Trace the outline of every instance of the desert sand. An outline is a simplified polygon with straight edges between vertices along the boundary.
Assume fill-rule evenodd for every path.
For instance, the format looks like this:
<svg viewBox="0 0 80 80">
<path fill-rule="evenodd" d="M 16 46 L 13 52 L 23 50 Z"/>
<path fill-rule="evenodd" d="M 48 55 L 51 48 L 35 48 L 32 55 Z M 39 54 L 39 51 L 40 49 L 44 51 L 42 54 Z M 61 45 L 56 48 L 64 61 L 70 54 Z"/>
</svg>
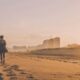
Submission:
<svg viewBox="0 0 80 80">
<path fill-rule="evenodd" d="M 56 59 L 51 59 L 43 57 L 34 56 L 23 54 L 8 53 L 7 55 L 6 53 L 6 64 L 4 65 L 0 65 L 0 73 L 4 74 L 2 75 L 4 79 L 5 80 L 80 80 L 80 62 L 78 59 L 78 62 L 74 60 L 75 61 L 70 61 L 66 60 L 66 62 L 63 58 L 63 60 L 55 58 Z"/>
</svg>

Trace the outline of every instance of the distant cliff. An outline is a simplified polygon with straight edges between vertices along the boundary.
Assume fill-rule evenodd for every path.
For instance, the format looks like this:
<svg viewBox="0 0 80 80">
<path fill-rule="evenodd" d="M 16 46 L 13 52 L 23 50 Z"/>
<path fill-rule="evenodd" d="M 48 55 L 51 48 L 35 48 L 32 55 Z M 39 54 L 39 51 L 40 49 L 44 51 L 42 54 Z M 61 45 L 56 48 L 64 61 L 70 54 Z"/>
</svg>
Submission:
<svg viewBox="0 0 80 80">
<path fill-rule="evenodd" d="M 28 48 L 30 51 L 33 50 L 46 49 L 50 48 L 48 49 L 60 48 L 60 38 L 58 37 L 53 38 L 47 39 L 42 42 L 42 44 L 36 46 L 28 47 Z"/>
</svg>

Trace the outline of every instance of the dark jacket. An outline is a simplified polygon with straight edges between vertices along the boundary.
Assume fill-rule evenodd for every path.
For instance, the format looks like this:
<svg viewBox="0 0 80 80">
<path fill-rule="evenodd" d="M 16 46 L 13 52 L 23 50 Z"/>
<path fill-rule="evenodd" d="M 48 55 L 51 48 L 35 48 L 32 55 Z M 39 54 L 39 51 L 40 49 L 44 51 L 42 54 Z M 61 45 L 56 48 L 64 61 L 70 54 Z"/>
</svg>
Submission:
<svg viewBox="0 0 80 80">
<path fill-rule="evenodd" d="M 6 41 L 4 40 L 0 40 L 0 53 L 3 53 L 7 51 L 6 45 Z"/>
</svg>

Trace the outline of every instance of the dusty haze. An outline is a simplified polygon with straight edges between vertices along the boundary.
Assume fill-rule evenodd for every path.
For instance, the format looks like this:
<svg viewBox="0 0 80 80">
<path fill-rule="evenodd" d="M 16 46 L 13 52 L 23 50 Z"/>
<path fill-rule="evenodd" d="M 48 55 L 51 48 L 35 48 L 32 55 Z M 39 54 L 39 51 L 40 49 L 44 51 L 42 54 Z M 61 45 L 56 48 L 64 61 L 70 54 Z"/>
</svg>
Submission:
<svg viewBox="0 0 80 80">
<path fill-rule="evenodd" d="M 38 44 L 45 39 L 57 36 L 60 36 L 62 39 L 62 43 L 61 45 L 63 46 L 69 43 L 80 43 L 80 37 L 79 39 L 80 29 L 80 22 L 79 24 L 80 18 L 80 0 L 48 0 L 16 0 L 0 0 L 0 34 L 1 34 L 5 35 L 9 45 L 17 44 L 22 45 L 26 44 L 29 45 L 33 45 Z"/>
</svg>

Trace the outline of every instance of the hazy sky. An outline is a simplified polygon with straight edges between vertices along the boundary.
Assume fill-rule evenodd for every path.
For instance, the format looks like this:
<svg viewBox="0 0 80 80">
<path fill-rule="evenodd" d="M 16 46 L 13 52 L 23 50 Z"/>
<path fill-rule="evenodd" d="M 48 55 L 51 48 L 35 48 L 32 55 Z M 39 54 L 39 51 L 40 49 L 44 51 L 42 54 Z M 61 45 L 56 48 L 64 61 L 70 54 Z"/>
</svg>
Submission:
<svg viewBox="0 0 80 80">
<path fill-rule="evenodd" d="M 32 45 L 41 43 L 44 39 L 50 38 L 58 36 L 62 37 L 61 38 L 61 45 L 63 46 L 69 43 L 80 43 L 80 0 L 0 0 L 0 34 L 6 35 L 5 36 L 7 40 L 9 45 L 16 44 L 21 44 Z"/>
</svg>

